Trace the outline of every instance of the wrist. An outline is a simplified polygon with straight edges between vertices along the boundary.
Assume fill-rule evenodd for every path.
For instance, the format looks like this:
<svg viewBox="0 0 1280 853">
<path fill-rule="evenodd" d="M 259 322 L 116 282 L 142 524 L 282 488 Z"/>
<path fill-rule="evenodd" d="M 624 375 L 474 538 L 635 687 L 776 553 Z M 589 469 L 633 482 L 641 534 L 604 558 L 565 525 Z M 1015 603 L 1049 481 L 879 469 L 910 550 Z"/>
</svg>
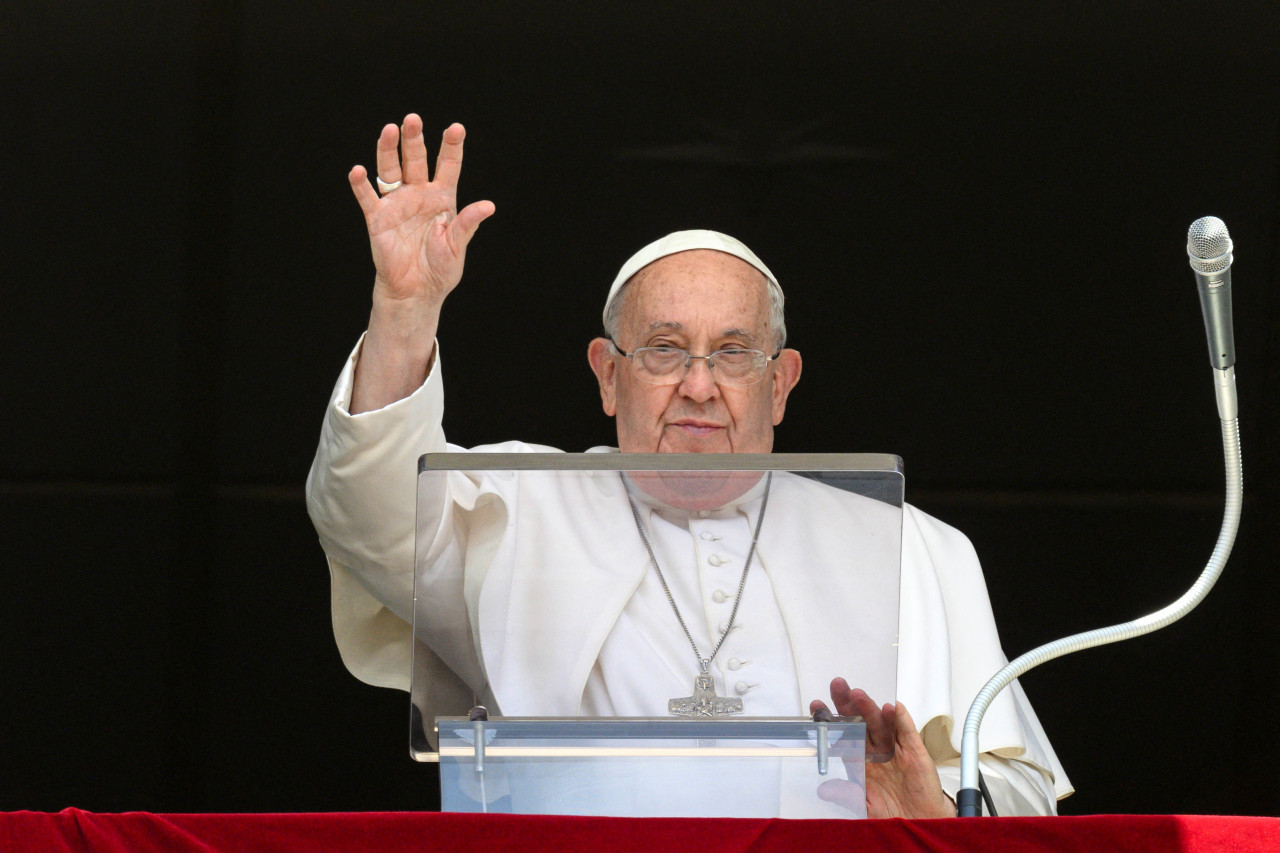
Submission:
<svg viewBox="0 0 1280 853">
<path fill-rule="evenodd" d="M 435 351 L 434 324 L 427 328 L 420 324 L 407 327 L 384 322 L 371 315 L 370 324 L 356 361 L 349 410 L 351 414 L 379 409 L 409 396 L 422 386 L 430 372 Z"/>
<path fill-rule="evenodd" d="M 396 359 L 410 363 L 425 364 L 432 354 L 440 313 L 440 304 L 425 303 L 421 300 L 399 300 L 375 295 L 370 313 L 367 340 L 372 339 L 377 349 L 388 354 L 395 353 Z"/>
</svg>

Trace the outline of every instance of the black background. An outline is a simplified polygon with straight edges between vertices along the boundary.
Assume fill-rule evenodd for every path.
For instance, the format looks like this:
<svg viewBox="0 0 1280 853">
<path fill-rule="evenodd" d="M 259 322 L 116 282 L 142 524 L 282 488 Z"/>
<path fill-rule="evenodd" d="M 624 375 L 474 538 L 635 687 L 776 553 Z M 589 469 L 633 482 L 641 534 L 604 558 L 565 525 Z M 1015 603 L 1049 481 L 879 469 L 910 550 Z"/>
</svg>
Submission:
<svg viewBox="0 0 1280 853">
<path fill-rule="evenodd" d="M 1022 679 L 1078 791 L 1063 812 L 1280 813 L 1275 739 L 1277 450 L 1277 167 L 1280 163 L 1280 16 L 1274 4 L 1062 3 L 476 3 L 114 2 L 10 5 L 0 31 L 5 110 L 4 439 L 0 456 L 3 556 L 0 809 L 256 811 L 429 808 L 433 769 L 408 760 L 406 696 L 361 685 L 344 672 L 329 631 L 327 573 L 303 506 L 302 487 L 330 386 L 367 316 L 372 267 L 345 173 L 357 161 L 370 165 L 380 125 L 420 111 L 433 147 L 450 120 L 469 127 L 462 200 L 494 199 L 442 324 L 450 438 L 465 445 L 515 438 L 575 449 L 612 441 L 584 358 L 609 280 L 634 249 L 672 229 L 707 226 L 740 236 L 768 262 L 787 290 L 791 341 L 806 357 L 777 450 L 894 452 L 906 458 L 909 500 L 969 533 L 981 554 L 1007 653 L 1154 610 L 1184 591 L 1207 559 L 1222 516 L 1220 439 L 1199 309 L 1184 251 L 1187 224 L 1206 213 L 1225 219 L 1236 242 L 1235 307 L 1247 497 L 1238 548 L 1214 594 L 1188 619 L 1157 635 L 1051 663 Z"/>
</svg>

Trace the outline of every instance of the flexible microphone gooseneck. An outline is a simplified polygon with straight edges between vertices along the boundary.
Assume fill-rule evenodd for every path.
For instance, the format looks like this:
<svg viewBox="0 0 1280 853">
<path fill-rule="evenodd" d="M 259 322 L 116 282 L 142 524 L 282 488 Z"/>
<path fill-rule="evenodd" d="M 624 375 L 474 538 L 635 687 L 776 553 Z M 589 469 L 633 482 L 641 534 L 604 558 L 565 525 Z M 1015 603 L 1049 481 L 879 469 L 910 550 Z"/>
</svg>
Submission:
<svg viewBox="0 0 1280 853">
<path fill-rule="evenodd" d="M 961 788 L 957 795 L 958 815 L 964 817 L 981 815 L 979 784 L 979 731 L 983 716 L 996 695 L 1013 680 L 1041 663 L 1078 651 L 1137 637 L 1164 628 L 1188 614 L 1206 597 L 1223 570 L 1233 546 L 1240 519 L 1243 489 L 1234 367 L 1235 357 L 1231 317 L 1230 274 L 1233 247 L 1225 225 L 1216 217 L 1204 217 L 1193 223 L 1188 233 L 1188 255 L 1197 280 L 1207 332 L 1223 438 L 1226 479 L 1226 497 L 1223 522 L 1213 553 L 1197 581 L 1176 601 L 1155 613 L 1129 622 L 1069 636 L 1034 649 L 1011 662 L 990 679 L 976 697 L 967 715 L 962 735 Z"/>
</svg>

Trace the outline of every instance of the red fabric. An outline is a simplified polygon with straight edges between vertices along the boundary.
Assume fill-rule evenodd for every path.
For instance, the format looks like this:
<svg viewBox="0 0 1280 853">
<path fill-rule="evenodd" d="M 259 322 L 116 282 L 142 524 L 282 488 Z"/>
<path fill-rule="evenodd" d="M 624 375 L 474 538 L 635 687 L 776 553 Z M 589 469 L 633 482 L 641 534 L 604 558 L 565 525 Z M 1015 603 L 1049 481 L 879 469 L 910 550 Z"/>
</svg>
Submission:
<svg viewBox="0 0 1280 853">
<path fill-rule="evenodd" d="M 136 853 L 220 853 L 234 851 L 440 851 L 502 850 L 661 853 L 677 850 L 755 853 L 822 849 L 818 845 L 882 851 L 1082 851 L 1273 851 L 1280 850 L 1280 819 L 1262 817 L 1122 816 L 954 819 L 927 821 L 801 821 L 750 819 L 643 819 L 412 813 L 211 815 L 97 814 L 70 808 L 58 814 L 27 812 L 0 813 L 0 851 Z"/>
</svg>

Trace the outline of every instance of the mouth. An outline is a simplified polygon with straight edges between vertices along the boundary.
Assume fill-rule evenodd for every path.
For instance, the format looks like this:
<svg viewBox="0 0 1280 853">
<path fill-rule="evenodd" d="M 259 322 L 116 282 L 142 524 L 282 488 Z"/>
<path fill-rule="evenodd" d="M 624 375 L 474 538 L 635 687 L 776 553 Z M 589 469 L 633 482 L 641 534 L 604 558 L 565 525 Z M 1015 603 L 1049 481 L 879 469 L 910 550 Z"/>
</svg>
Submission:
<svg viewBox="0 0 1280 853">
<path fill-rule="evenodd" d="M 688 419 L 670 423 L 669 426 L 673 427 L 690 436 L 697 437 L 704 437 L 713 435 L 725 428 L 722 425 L 698 420 Z"/>
</svg>

